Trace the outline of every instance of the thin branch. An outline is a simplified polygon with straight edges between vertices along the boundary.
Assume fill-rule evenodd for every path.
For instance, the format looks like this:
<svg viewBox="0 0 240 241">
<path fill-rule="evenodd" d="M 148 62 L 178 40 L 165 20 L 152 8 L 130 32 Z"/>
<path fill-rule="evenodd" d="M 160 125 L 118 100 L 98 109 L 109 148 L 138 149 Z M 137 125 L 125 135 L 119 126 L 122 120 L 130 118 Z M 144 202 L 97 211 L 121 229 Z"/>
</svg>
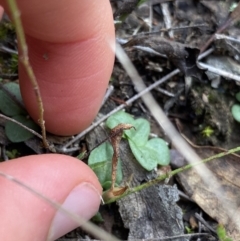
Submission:
<svg viewBox="0 0 240 241">
<path fill-rule="evenodd" d="M 167 117 L 162 109 L 153 97 L 151 93 L 147 93 L 141 97 L 144 103 L 149 110 L 156 121 L 162 128 L 166 133 L 171 140 L 173 145 L 182 155 L 189 163 L 195 167 L 194 163 L 199 163 L 201 160 L 199 156 L 196 153 L 181 136 L 174 126 Z M 201 178 L 203 182 L 207 185 L 211 184 L 212 191 L 221 204 L 223 210 L 227 213 L 229 218 L 237 225 L 237 229 L 240 230 L 240 223 L 238 222 L 236 212 L 237 208 L 237 204 L 228 205 L 223 197 L 224 190 L 223 189 L 217 180 L 214 174 L 204 165 L 202 165 L 194 169 L 198 174 Z M 136 91 L 140 92 L 146 88 L 146 87 L 142 79 L 139 75 L 136 69 L 131 61 L 123 49 L 119 44 L 116 44 L 117 48 L 116 55 L 118 59 L 121 63 L 134 84 Z M 209 184 L 209 179 L 211 181 Z"/>
<path fill-rule="evenodd" d="M 202 46 L 200 51 L 201 53 L 207 49 L 209 45 L 213 42 L 215 38 L 215 34 L 219 34 L 226 30 L 229 26 L 237 21 L 238 21 L 239 17 L 240 9 L 240 3 L 238 3 L 238 5 L 230 15 L 225 23 L 217 29 L 217 31 L 208 39 L 206 43 Z"/>
<path fill-rule="evenodd" d="M 80 139 L 99 125 L 112 115 L 117 112 L 125 108 L 126 106 L 131 104 L 145 94 L 168 80 L 172 77 L 181 72 L 180 71 L 180 70 L 179 69 L 175 69 L 175 70 L 166 75 L 162 78 L 157 81 L 148 87 L 131 98 L 125 102 L 126 103 L 119 106 L 97 121 L 95 122 L 90 126 L 82 132 L 76 136 L 68 142 L 63 146 L 57 149 L 61 152 L 65 152 L 64 153 L 70 152 L 76 149 L 77 148 L 72 149 L 72 148 L 67 149 L 67 147 L 68 147 Z M 214 49 L 212 48 L 211 48 L 199 56 L 199 60 L 203 58 L 212 53 Z"/>
<path fill-rule="evenodd" d="M 34 92 L 36 96 L 38 105 L 39 113 L 39 120 L 38 120 L 42 131 L 43 143 L 46 149 L 50 147 L 46 138 L 46 134 L 44 116 L 44 109 L 39 87 L 34 73 L 29 61 L 28 52 L 28 48 L 27 46 L 23 28 L 21 21 L 20 14 L 15 0 L 8 0 L 7 2 L 10 10 L 13 22 L 15 24 L 16 28 L 16 32 L 18 37 L 19 45 L 21 47 L 22 51 L 22 56 L 19 58 L 23 64 L 30 80 L 33 87 Z"/>
<path fill-rule="evenodd" d="M 176 69 L 150 86 L 127 101 L 125 103 L 127 104 L 123 104 L 119 106 L 110 112 L 99 120 L 95 122 L 89 127 L 82 132 L 76 136 L 70 141 L 63 146 L 60 150 L 66 153 L 68 151 L 67 147 L 71 145 L 81 138 L 96 127 L 104 121 L 109 117 L 115 113 L 121 110 L 127 106 L 125 105 L 129 105 L 132 103 L 136 100 L 140 98 L 140 97 L 148 92 L 160 84 L 164 83 L 166 81 L 172 77 L 180 72 L 178 69 Z"/>
<path fill-rule="evenodd" d="M 14 177 L 10 175 L 0 172 L 0 176 L 1 176 L 16 184 L 20 186 L 34 195 L 40 198 L 49 204 L 54 208 L 62 213 L 68 217 L 72 220 L 73 220 L 86 231 L 93 235 L 94 236 L 102 240 L 113 241 L 120 241 L 120 240 L 103 230 L 97 226 L 85 220 L 78 215 L 74 214 L 76 213 L 71 212 L 66 209 L 62 207 L 62 205 L 56 202 L 45 196 L 21 181 Z M 100 200 L 100 196 L 99 194 L 99 198 Z"/>
<path fill-rule="evenodd" d="M 34 135 L 41 139 L 43 139 L 43 137 L 38 133 L 26 126 L 12 118 L 9 117 L 2 114 L 0 114 L 0 118 L 2 118 L 17 124 L 18 125 L 32 133 Z"/>
<path fill-rule="evenodd" d="M 217 40 L 221 40 L 222 39 L 227 40 L 240 44 L 240 40 L 229 36 L 227 36 L 223 34 L 215 34 L 215 39 Z"/>
<path fill-rule="evenodd" d="M 161 3 L 161 5 L 160 3 L 163 15 L 165 25 L 167 29 L 170 29 L 172 26 L 172 22 L 171 15 L 169 9 L 169 4 L 167 3 Z M 169 30 L 168 35 L 169 33 L 169 37 L 173 39 L 174 37 L 173 31 Z"/>
<path fill-rule="evenodd" d="M 233 154 L 239 151 L 240 151 L 240 147 L 236 147 L 238 148 L 234 148 L 226 152 L 222 152 L 210 157 L 199 161 L 194 163 L 189 164 L 185 166 L 172 171 L 167 173 L 160 176 L 155 179 L 149 181 L 136 187 L 129 189 L 124 193 L 123 194 L 105 201 L 105 204 L 109 204 L 117 201 L 123 198 L 124 197 L 134 193 L 150 187 L 157 184 L 170 177 L 172 177 L 178 174 L 197 166 L 202 165 L 208 162 L 228 155 Z"/>
<path fill-rule="evenodd" d="M 226 78 L 232 79 L 236 81 L 240 82 L 240 76 L 238 75 L 233 74 L 229 72 L 225 71 L 221 69 L 219 69 L 213 66 L 200 62 L 199 61 L 199 65 L 204 68 L 205 68 L 209 71 L 216 74 L 220 75 Z"/>
<path fill-rule="evenodd" d="M 217 232 L 204 220 L 202 216 L 201 217 L 198 213 L 194 213 L 196 214 L 194 215 L 196 219 L 200 222 L 208 229 L 213 233 L 216 235 L 217 235 Z"/>
</svg>

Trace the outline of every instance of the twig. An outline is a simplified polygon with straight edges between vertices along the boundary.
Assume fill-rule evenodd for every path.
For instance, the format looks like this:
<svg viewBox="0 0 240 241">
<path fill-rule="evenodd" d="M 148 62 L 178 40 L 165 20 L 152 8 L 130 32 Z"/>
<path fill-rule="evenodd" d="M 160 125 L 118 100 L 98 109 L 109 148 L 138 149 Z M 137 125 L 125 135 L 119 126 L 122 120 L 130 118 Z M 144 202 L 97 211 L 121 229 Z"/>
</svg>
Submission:
<svg viewBox="0 0 240 241">
<path fill-rule="evenodd" d="M 183 167 L 179 168 L 167 173 L 160 176 L 155 179 L 149 181 L 136 187 L 131 187 L 133 188 L 129 189 L 124 193 L 123 194 L 105 201 L 105 204 L 109 204 L 113 202 L 115 202 L 123 198 L 124 197 L 134 193 L 150 187 L 150 186 L 155 185 L 170 177 L 172 177 L 178 174 L 195 167 L 206 163 L 215 159 L 217 159 L 234 153 L 240 151 L 240 147 L 236 147 L 238 148 L 234 148 L 226 152 L 222 152 L 208 158 L 201 160 L 197 162 L 186 165 Z"/>
<path fill-rule="evenodd" d="M 192 166 L 190 167 L 195 167 L 195 163 L 200 163 L 200 158 L 196 153 L 181 136 L 174 126 L 167 117 L 164 112 L 153 97 L 151 93 L 147 93 L 141 97 L 144 103 L 149 110 L 156 121 L 163 129 L 171 140 L 173 145 Z M 240 224 L 237 219 L 236 211 L 237 209 L 237 205 L 233 203 L 230 207 L 222 195 L 224 191 L 213 173 L 204 165 L 194 169 L 198 174 L 201 178 L 203 182 L 207 185 L 211 184 L 212 191 L 221 204 L 222 208 L 228 215 L 229 219 L 236 224 L 238 230 L 240 230 Z M 136 69 L 131 61 L 123 49 L 119 44 L 116 44 L 116 55 L 121 63 L 134 84 L 135 85 L 135 89 L 139 92 L 145 89 L 146 87 L 142 79 L 139 75 Z M 238 150 L 234 149 L 239 152 L 240 148 L 239 146 Z M 211 180 L 211 183 L 208 181 Z"/>
<path fill-rule="evenodd" d="M 109 85 L 106 92 L 103 100 L 101 106 L 105 105 L 104 104 L 107 100 L 112 94 L 114 90 L 114 86 L 113 85 Z"/>
<path fill-rule="evenodd" d="M 0 45 L 0 50 L 1 50 L 8 53 L 13 54 L 14 54 L 18 55 L 18 51 L 11 49 L 2 45 Z"/>
<path fill-rule="evenodd" d="M 153 20 L 153 9 L 152 0 L 151 0 L 147 2 L 149 7 L 149 33 L 152 32 Z"/>
<path fill-rule="evenodd" d="M 199 221 L 208 229 L 214 234 L 217 235 L 217 232 L 203 219 L 202 216 L 201 217 L 198 213 L 194 213 L 196 214 L 194 215 L 198 221 Z"/>
<path fill-rule="evenodd" d="M 200 62 L 199 61 L 199 65 L 204 68 L 205 68 L 209 71 L 216 74 L 220 75 L 226 78 L 232 79 L 236 81 L 240 82 L 240 76 L 238 75 L 233 74 L 223 70 L 219 69 L 207 64 Z"/>
<path fill-rule="evenodd" d="M 28 54 L 28 48 L 27 46 L 23 28 L 22 25 L 19 11 L 15 0 L 9 0 L 7 1 L 12 17 L 14 25 L 15 23 L 16 28 L 16 32 L 18 37 L 19 45 L 21 47 L 22 51 L 22 55 L 20 59 L 23 64 L 25 68 L 32 85 L 37 99 L 39 112 L 39 121 L 38 119 L 42 132 L 42 138 L 44 146 L 49 149 L 49 145 L 47 140 L 46 138 L 46 134 L 44 116 L 44 109 L 39 87 L 37 82 L 36 77 L 30 64 Z"/>
<path fill-rule="evenodd" d="M 93 235 L 94 236 L 102 240 L 113 241 L 120 241 L 120 240 L 103 230 L 97 226 L 85 220 L 78 215 L 75 214 L 62 207 L 62 205 L 52 200 L 21 181 L 14 177 L 10 175 L 0 172 L 0 176 L 18 185 L 29 192 L 45 201 L 45 202 L 49 204 L 54 208 L 62 213 L 68 217 L 72 220 L 73 220 L 86 231 Z M 99 197 L 100 199 L 100 194 Z"/>
<path fill-rule="evenodd" d="M 221 33 L 225 30 L 232 24 L 238 20 L 240 16 L 240 3 L 238 3 L 238 5 L 230 15 L 226 22 L 220 27 L 218 29 L 208 40 L 201 48 L 201 53 L 206 50 L 208 46 L 212 43 L 215 38 L 215 34 L 217 34 Z"/>
<path fill-rule="evenodd" d="M 240 44 L 240 40 L 229 36 L 227 36 L 223 34 L 215 34 L 215 39 L 219 40 L 223 39 L 227 40 Z"/>
<path fill-rule="evenodd" d="M 167 96 L 171 97 L 175 97 L 175 94 L 172 93 L 166 90 L 159 87 L 155 88 L 155 90 Z"/>
<path fill-rule="evenodd" d="M 67 147 L 71 145 L 75 142 L 81 138 L 96 127 L 104 121 L 109 117 L 115 113 L 121 110 L 127 106 L 125 105 L 128 105 L 132 103 L 136 100 L 140 98 L 140 97 L 148 92 L 160 84 L 164 83 L 166 81 L 172 77 L 180 72 L 178 69 L 176 69 L 150 86 L 127 101 L 126 100 L 126 104 L 123 104 L 119 106 L 110 112 L 102 118 L 96 122 L 95 122 L 89 127 L 75 137 L 70 141 L 63 146 L 60 150 L 66 153 L 68 151 Z"/>
<path fill-rule="evenodd" d="M 76 136 L 71 140 L 68 142 L 63 146 L 58 149 L 61 152 L 68 153 L 66 152 L 70 152 L 74 149 L 67 149 L 67 147 L 68 147 L 80 139 L 103 122 L 109 117 L 115 113 L 125 108 L 127 104 L 128 105 L 129 105 L 135 101 L 148 92 L 155 88 L 159 85 L 170 79 L 172 77 L 181 72 L 180 71 L 179 69 L 175 69 L 175 70 L 171 72 L 151 85 L 131 98 L 125 102 L 126 103 L 119 106 L 110 112 L 102 118 L 92 124 L 92 125 Z M 212 53 L 214 49 L 212 48 L 211 48 L 199 56 L 199 60 L 205 57 L 211 53 Z"/>
<path fill-rule="evenodd" d="M 172 23 L 171 16 L 169 11 L 169 7 L 168 3 L 161 3 L 161 7 L 164 19 L 164 22 L 167 29 L 170 29 L 172 25 Z M 173 31 L 170 30 L 168 33 L 170 38 L 172 38 L 173 40 L 174 36 Z"/>
<path fill-rule="evenodd" d="M 34 135 L 41 139 L 43 139 L 41 135 L 33 130 L 29 128 L 21 123 L 12 118 L 6 116 L 2 114 L 0 114 L 0 118 L 2 118 L 10 121 L 17 124 L 18 125 L 22 127 L 30 132 Z"/>
<path fill-rule="evenodd" d="M 202 231 L 202 224 L 198 219 L 198 233 L 201 233 Z M 199 216 L 203 217 L 202 216 L 202 210 L 200 210 L 200 212 Z M 201 241 L 199 237 L 197 240 L 197 241 Z"/>
</svg>

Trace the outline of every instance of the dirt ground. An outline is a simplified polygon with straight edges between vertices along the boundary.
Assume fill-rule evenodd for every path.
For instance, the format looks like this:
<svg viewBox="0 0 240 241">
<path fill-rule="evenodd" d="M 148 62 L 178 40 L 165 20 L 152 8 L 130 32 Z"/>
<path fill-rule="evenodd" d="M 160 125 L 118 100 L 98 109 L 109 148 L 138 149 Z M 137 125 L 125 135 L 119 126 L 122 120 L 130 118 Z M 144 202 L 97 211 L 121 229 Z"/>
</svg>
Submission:
<svg viewBox="0 0 240 241">
<path fill-rule="evenodd" d="M 156 87 L 151 92 L 154 97 L 172 122 L 182 135 L 196 151 L 201 158 L 206 158 L 223 151 L 239 146 L 239 123 L 235 121 L 231 112 L 232 105 L 237 102 L 235 96 L 239 91 L 239 58 L 238 45 L 239 33 L 238 6 L 234 11 L 232 7 L 237 5 L 238 1 L 166 1 L 156 0 L 146 2 L 136 8 L 136 1 L 112 1 L 116 23 L 116 39 L 124 48 L 147 87 L 149 87 L 176 69 L 180 69 L 180 73 L 175 75 Z M 224 224 L 228 234 L 234 240 L 239 240 L 238 224 L 234 223 L 227 217 L 231 211 L 223 211 L 222 206 L 212 192 L 214 185 L 207 187 L 198 177 L 194 170 L 185 172 L 170 180 L 171 188 L 162 185 L 140 193 L 133 198 L 120 200 L 115 204 L 100 209 L 105 221 L 99 225 L 121 239 L 154 239 L 159 240 L 163 237 L 173 237 L 166 240 L 219 240 L 216 231 L 218 223 Z M 229 156 L 208 164 L 208 168 L 214 173 L 228 200 L 223 200 L 225 206 L 237 205 L 239 184 L 237 176 L 239 168 L 237 162 L 239 156 Z M 116 59 L 111 81 L 114 91 L 101 110 L 101 114 L 106 114 L 121 104 L 125 103 L 137 93 L 133 84 L 123 68 L 121 63 Z M 169 141 L 164 132 L 157 124 L 152 115 L 142 101 L 139 99 L 125 106 L 125 111 L 137 117 L 143 117 L 151 121 L 151 132 Z M 123 168 L 126 175 L 133 173 L 137 178 L 133 181 L 134 185 L 153 178 L 134 167 L 129 167 L 129 159 L 130 153 L 128 153 L 128 164 Z M 171 156 L 171 168 L 177 168 L 184 165 L 185 161 L 172 145 Z M 165 199 L 167 205 L 162 207 L 167 193 L 161 195 L 159 188 L 166 188 L 168 194 L 173 193 L 176 186 L 180 193 L 180 201 L 176 204 L 178 198 L 174 199 L 171 195 Z M 213 71 L 207 71 L 209 66 L 214 67 Z M 91 138 L 96 139 L 98 134 L 93 134 Z M 227 73 L 220 73 L 221 69 Z M 121 155 L 126 155 L 124 150 Z M 201 236 L 203 233 L 208 236 Z M 135 207 L 137 202 L 139 207 Z"/>
<path fill-rule="evenodd" d="M 235 120 L 231 111 L 233 105 L 239 103 L 235 96 L 240 90 L 239 84 L 240 78 L 240 7 L 237 0 L 217 0 L 213 1 L 195 0 L 154 0 L 144 1 L 139 5 L 137 0 L 111 0 L 114 15 L 117 41 L 125 50 L 147 87 L 151 87 L 151 94 L 182 136 L 197 153 L 203 159 L 239 146 L 240 142 L 240 124 Z M 193 169 L 181 173 L 169 180 L 122 199 L 113 204 L 101 206 L 100 212 L 104 221 L 98 223 L 99 226 L 123 240 L 135 240 L 139 239 L 154 240 L 220 240 L 216 231 L 219 223 L 226 227 L 227 235 L 234 240 L 240 240 L 240 222 L 238 217 L 240 180 L 238 176 L 239 155 L 230 155 L 208 163 L 207 167 L 215 174 L 217 183 L 208 185 L 203 181 Z M 128 104 L 128 100 L 137 94 L 135 86 L 118 59 L 116 59 L 110 83 L 114 90 L 105 102 L 100 111 L 101 115 L 106 115 L 123 103 L 126 112 L 132 114 L 135 118 L 144 117 L 151 123 L 151 133 L 164 139 L 168 142 L 171 149 L 171 163 L 168 169 L 173 170 L 187 164 L 182 155 L 177 151 L 170 138 L 165 135 L 166 131 L 160 127 L 149 110 L 140 98 Z M 123 142 L 120 147 L 125 180 L 134 175 L 131 185 L 136 186 L 155 178 L 159 175 L 161 169 L 150 172 L 144 171 L 136 162 L 127 145 Z M 81 145 L 91 150 L 95 144 L 101 141 L 106 133 L 99 127 L 86 135 Z M 9 150 L 22 146 L 26 149 L 25 153 L 39 153 L 43 151 L 35 140 L 16 145 L 6 141 Z M 92 238 L 79 228 L 58 240 L 79 240 Z M 5 69 L 11 68 L 11 74 L 7 71 L 1 73 L 1 78 L 15 80 L 18 74 L 13 69 L 13 62 L 9 60 Z M 51 136 L 51 140 L 60 145 L 66 140 Z M 221 200 L 214 194 L 213 189 L 221 189 L 222 196 Z M 181 70 L 167 79 L 167 76 L 177 69 Z M 163 79 L 162 83 L 152 88 L 153 84 Z M 11 54 L 5 53 L 5 58 L 10 59 Z M 76 156 L 77 151 L 71 154 Z"/>
</svg>

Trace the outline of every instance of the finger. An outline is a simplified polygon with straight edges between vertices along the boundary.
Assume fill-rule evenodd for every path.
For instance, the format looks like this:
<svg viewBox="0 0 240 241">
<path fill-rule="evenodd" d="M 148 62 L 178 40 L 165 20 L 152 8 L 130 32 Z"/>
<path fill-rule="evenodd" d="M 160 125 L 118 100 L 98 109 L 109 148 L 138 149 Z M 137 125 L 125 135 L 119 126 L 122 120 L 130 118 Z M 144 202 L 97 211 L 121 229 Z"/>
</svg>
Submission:
<svg viewBox="0 0 240 241">
<path fill-rule="evenodd" d="M 54 201 L 61 203 L 63 207 L 81 216 L 86 220 L 90 218 L 97 212 L 100 202 L 101 187 L 95 175 L 89 167 L 82 162 L 74 158 L 68 156 L 55 154 L 47 154 L 45 155 L 37 155 L 20 158 L 6 162 L 0 164 L 0 171 L 13 176 L 42 194 Z M 67 217 L 58 212 L 47 203 L 38 197 L 7 179 L 0 177 L 0 190 L 1 194 L 0 205 L 1 220 L 0 231 L 0 240 L 15 240 L 17 236 L 19 241 L 46 240 L 53 240 L 59 237 L 77 227 L 78 225 Z"/>
<path fill-rule="evenodd" d="M 18 2 L 22 17 L 28 45 L 30 60 L 39 84 L 44 106 L 44 116 L 46 123 L 47 130 L 55 134 L 62 135 L 70 135 L 75 134 L 86 128 L 92 121 L 98 111 L 108 83 L 112 69 L 114 58 L 113 49 L 114 35 L 114 31 L 111 7 L 108 0 L 104 0 L 100 1 L 96 0 L 75 0 L 71 1 L 63 0 L 44 1 L 40 0 Z M 28 77 L 22 65 L 19 66 L 19 75 L 22 93 L 25 104 L 31 116 L 37 121 L 39 116 L 36 99 Z"/>
<path fill-rule="evenodd" d="M 0 5 L 0 22 L 3 16 L 4 11 L 2 7 Z"/>
</svg>

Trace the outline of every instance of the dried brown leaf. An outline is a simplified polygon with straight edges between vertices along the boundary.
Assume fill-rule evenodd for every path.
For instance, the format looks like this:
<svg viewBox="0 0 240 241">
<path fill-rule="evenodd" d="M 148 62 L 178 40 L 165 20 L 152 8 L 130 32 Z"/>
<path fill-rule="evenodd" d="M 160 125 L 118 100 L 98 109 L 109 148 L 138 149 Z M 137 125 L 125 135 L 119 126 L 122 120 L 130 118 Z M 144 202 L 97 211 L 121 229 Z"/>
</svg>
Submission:
<svg viewBox="0 0 240 241">
<path fill-rule="evenodd" d="M 200 68 L 197 63 L 197 59 L 200 52 L 200 50 L 184 44 L 169 40 L 159 36 L 135 36 L 129 41 L 125 45 L 124 43 L 124 47 L 131 47 L 136 45 L 140 45 L 145 47 L 149 47 L 154 50 L 161 54 L 166 55 L 171 62 L 175 65 L 187 76 L 192 76 L 196 78 L 201 81 L 205 81 L 208 80 L 204 69 Z"/>
<path fill-rule="evenodd" d="M 117 166 L 119 155 L 119 144 L 121 140 L 123 133 L 124 130 L 127 130 L 135 127 L 130 124 L 120 124 L 111 130 L 110 135 L 110 141 L 113 147 L 114 153 L 113 152 L 112 163 L 112 182 L 110 190 L 114 191 L 114 187 L 116 179 Z"/>
</svg>

